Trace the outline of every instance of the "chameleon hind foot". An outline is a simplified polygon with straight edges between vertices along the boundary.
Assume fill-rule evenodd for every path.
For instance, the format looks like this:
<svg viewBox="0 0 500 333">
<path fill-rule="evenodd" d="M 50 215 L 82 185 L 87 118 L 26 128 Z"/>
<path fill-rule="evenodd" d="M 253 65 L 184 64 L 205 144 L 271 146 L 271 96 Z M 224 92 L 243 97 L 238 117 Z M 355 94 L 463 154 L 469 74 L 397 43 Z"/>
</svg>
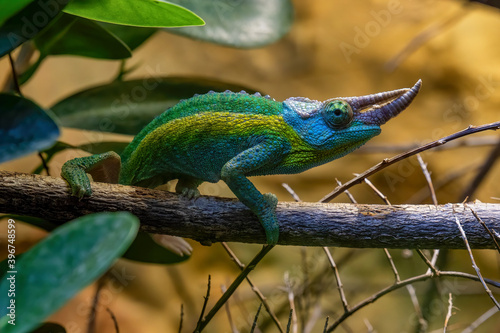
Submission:
<svg viewBox="0 0 500 333">
<path fill-rule="evenodd" d="M 200 196 L 200 191 L 196 188 L 204 181 L 194 178 L 180 178 L 178 181 L 177 186 L 176 184 L 175 192 L 188 199 L 192 199 L 196 198 Z"/>
<path fill-rule="evenodd" d="M 113 183 L 118 183 L 119 174 L 120 172 L 121 160 L 119 155 L 112 151 L 105 153 L 73 159 L 68 161 L 62 166 L 61 175 L 68 183 L 71 189 L 71 195 L 80 198 L 92 196 L 92 191 L 89 176 L 86 174 L 89 173 L 94 181 Z"/>
</svg>

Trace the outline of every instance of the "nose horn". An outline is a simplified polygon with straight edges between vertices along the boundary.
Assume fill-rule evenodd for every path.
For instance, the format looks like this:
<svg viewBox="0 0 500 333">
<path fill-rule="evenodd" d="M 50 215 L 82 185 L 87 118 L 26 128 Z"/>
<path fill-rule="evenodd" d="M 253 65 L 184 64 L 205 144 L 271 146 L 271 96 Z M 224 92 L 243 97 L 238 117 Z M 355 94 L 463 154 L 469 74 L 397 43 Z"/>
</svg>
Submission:
<svg viewBox="0 0 500 333">
<path fill-rule="evenodd" d="M 409 106 L 418 93 L 422 85 L 422 81 L 418 80 L 414 86 L 409 89 L 404 89 L 407 91 L 401 95 L 397 98 L 391 102 L 379 107 L 370 110 L 361 114 L 362 121 L 367 124 L 383 125 L 388 121 L 396 116 L 405 109 Z"/>
</svg>

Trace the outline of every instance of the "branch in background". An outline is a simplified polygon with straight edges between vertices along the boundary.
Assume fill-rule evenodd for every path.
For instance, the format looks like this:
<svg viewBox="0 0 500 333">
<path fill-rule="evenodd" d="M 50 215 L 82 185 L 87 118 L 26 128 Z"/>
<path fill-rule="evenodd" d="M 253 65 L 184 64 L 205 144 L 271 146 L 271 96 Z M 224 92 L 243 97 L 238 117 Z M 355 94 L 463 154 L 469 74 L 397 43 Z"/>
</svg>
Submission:
<svg viewBox="0 0 500 333">
<path fill-rule="evenodd" d="M 429 149 L 444 145 L 445 144 L 450 141 L 472 134 L 487 130 L 495 130 L 500 129 L 500 121 L 479 126 L 470 126 L 463 130 L 424 145 L 409 151 L 384 160 L 347 182 L 337 188 L 320 200 L 322 202 L 327 202 L 331 200 L 347 189 L 362 182 L 366 178 L 387 167 L 392 164 Z"/>
<path fill-rule="evenodd" d="M 205 243 L 227 241 L 250 243 L 264 243 L 266 238 L 263 229 L 253 213 L 237 200 L 213 197 L 201 197 L 195 200 L 188 200 L 169 192 L 129 186 L 101 183 L 92 183 L 94 195 L 81 201 L 69 195 L 69 186 L 61 179 L 44 176 L 0 171 L 0 212 L 39 217 L 57 223 L 64 223 L 79 216 L 101 211 L 128 211 L 140 218 L 142 231 L 167 234 L 189 238 Z M 494 248 L 494 243 L 470 211 L 471 207 L 490 229 L 500 230 L 500 204 L 450 204 L 437 206 L 431 205 L 395 205 L 390 207 L 383 205 L 301 203 L 285 202 L 278 204 L 277 215 L 280 222 L 280 245 L 290 245 L 389 248 L 464 248 L 464 244 L 456 227 L 455 216 L 461 220 L 472 248 Z"/>
<path fill-rule="evenodd" d="M 468 137 L 448 143 L 444 146 L 435 147 L 432 151 L 442 151 L 460 148 L 467 148 L 488 147 L 495 146 L 498 142 L 498 136 L 494 135 L 485 135 L 487 136 L 472 137 Z M 420 147 L 421 145 L 417 143 L 395 144 L 372 144 L 368 143 L 352 153 L 357 154 L 377 154 L 400 153 Z"/>
<path fill-rule="evenodd" d="M 464 192 L 461 197 L 463 199 L 468 198 L 472 198 L 477 189 L 486 177 L 500 157 L 500 139 L 497 137 L 497 143 L 488 156 L 482 166 L 473 180 Z"/>
</svg>

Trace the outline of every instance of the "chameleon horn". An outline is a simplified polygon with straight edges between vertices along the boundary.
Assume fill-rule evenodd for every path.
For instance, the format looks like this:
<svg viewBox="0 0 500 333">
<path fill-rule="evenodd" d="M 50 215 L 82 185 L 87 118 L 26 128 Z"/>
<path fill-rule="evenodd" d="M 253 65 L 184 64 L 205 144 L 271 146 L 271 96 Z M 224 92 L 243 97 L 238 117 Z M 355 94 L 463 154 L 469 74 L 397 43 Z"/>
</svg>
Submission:
<svg viewBox="0 0 500 333">
<path fill-rule="evenodd" d="M 373 94 L 363 96 L 342 98 L 344 100 L 350 104 L 354 111 L 359 111 L 365 108 L 378 104 L 384 104 L 391 100 L 401 96 L 408 92 L 411 89 L 405 88 L 400 89 L 389 91 Z"/>
<path fill-rule="evenodd" d="M 387 121 L 396 116 L 402 111 L 408 107 L 418 93 L 422 83 L 419 79 L 412 88 L 408 89 L 402 89 L 394 91 L 382 93 L 379 94 L 390 94 L 397 91 L 405 91 L 404 93 L 399 95 L 400 96 L 391 102 L 381 106 L 377 106 L 361 114 L 358 119 L 362 120 L 365 124 L 374 124 L 379 126 L 385 124 Z"/>
</svg>

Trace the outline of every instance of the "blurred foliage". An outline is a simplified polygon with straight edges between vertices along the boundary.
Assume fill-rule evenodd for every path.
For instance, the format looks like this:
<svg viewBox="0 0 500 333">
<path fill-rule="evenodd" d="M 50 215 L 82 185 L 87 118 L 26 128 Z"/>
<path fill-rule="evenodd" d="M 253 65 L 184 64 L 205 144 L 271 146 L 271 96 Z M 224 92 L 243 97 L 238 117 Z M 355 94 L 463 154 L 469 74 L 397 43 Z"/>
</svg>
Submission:
<svg viewBox="0 0 500 333">
<path fill-rule="evenodd" d="M 9 265 L 9 271 L 0 272 L 2 279 L 0 283 L 0 292 L 4 295 L 8 295 L 14 284 L 15 297 L 1 297 L 0 324 L 1 331 L 8 333 L 25 332 L 35 327 L 43 320 L 62 306 L 84 287 L 88 285 L 106 271 L 109 267 L 127 248 L 135 237 L 139 227 L 139 220 L 128 212 L 92 214 L 79 218 L 56 229 L 47 237 L 32 248 L 13 264 Z M 9 315 L 11 307 L 15 309 L 13 317 Z M 19 272 L 16 275 L 8 272 L 14 269 Z M 14 319 L 15 324 L 8 323 Z M 16 312 L 19 317 L 16 322 Z"/>
<path fill-rule="evenodd" d="M 499 67 L 494 64 L 500 55 L 496 33 L 500 27 L 497 10 L 489 6 L 451 2 L 432 2 L 366 1 L 362 3 L 340 1 L 294 2 L 295 11 L 289 1 L 172 1 L 188 10 L 166 4 L 162 11 L 148 1 L 135 1 L 137 5 L 152 5 L 147 9 L 124 8 L 125 1 L 99 1 L 89 12 L 82 9 L 83 0 L 74 0 L 62 15 L 63 6 L 48 5 L 54 2 L 0 0 L 0 56 L 11 52 L 18 61 L 26 49 L 35 54 L 26 61 L 30 66 L 19 70 L 21 89 L 27 96 L 22 100 L 35 117 L 51 118 L 56 125 L 90 129 L 76 144 L 65 136 L 52 138 L 53 147 L 37 147 L 51 133 L 42 131 L 30 141 L 18 140 L 17 145 L 40 153 L 54 171 L 71 149 L 74 154 L 122 150 L 128 138 L 103 135 L 101 131 L 134 134 L 147 121 L 180 99 L 209 90 L 258 88 L 278 99 L 293 96 L 321 99 L 389 90 L 407 86 L 421 77 L 424 82 L 422 92 L 410 110 L 386 127 L 374 143 L 385 146 L 434 140 L 470 125 L 498 120 Z M 212 273 L 212 293 L 209 306 L 219 297 L 219 286 L 226 285 L 239 270 L 219 247 L 208 248 L 195 244 L 194 255 L 183 266 L 147 265 L 121 259 L 106 276 L 111 277 L 106 290 L 121 331 L 178 331 L 180 304 L 184 304 L 184 332 L 198 320 L 206 287 L 206 274 Z M 270 301 L 281 322 L 287 322 L 292 297 L 300 327 L 322 332 L 325 317 L 337 318 L 342 310 L 333 272 L 322 250 L 277 247 L 250 277 Z M 455 279 L 441 279 L 414 284 L 416 295 L 430 330 L 442 330 L 448 306 L 448 293 L 453 293 L 453 306 L 461 310 L 453 313 L 449 330 L 463 328 L 487 312 L 492 305 L 479 284 Z M 300 175 L 257 177 L 253 180 L 263 192 L 274 192 L 284 201 L 291 197 L 280 185 L 285 181 L 305 200 L 317 200 L 336 186 L 335 177 L 343 181 L 392 153 L 352 154 L 340 160 Z M 394 274 L 382 250 L 334 249 L 333 253 L 351 307 L 394 282 Z M 488 147 L 466 147 L 455 151 L 429 152 L 423 155 L 436 185 L 440 202 L 454 202 L 488 153 Z M 404 290 L 387 295 L 346 321 L 344 330 L 356 332 L 373 329 L 382 332 L 419 332 L 419 318 L 408 292 Z M 371 178 L 394 205 L 409 200 L 429 202 L 427 186 L 416 160 L 406 160 Z M 249 329 L 259 304 L 251 288 L 241 286 L 228 308 L 238 329 Z M 48 320 L 64 324 L 69 316 L 81 330 L 87 326 L 88 315 L 75 314 L 75 307 L 88 309 L 96 291 L 85 289 L 65 308 Z M 402 279 L 424 273 L 428 269 L 414 251 L 390 250 Z M 467 254 L 463 251 L 442 251 L 436 266 L 473 273 Z M 484 276 L 498 277 L 497 255 L 491 251 L 473 251 Z M 159 17 L 163 12 L 178 11 L 193 24 L 200 24 L 199 15 L 206 26 L 161 29 L 143 16 L 151 15 L 169 26 L 179 24 L 178 17 Z M 496 180 L 500 174 L 497 169 L 483 185 L 477 197 L 485 201 L 500 197 Z M 359 202 L 379 203 L 378 197 L 361 185 L 351 191 Z M 233 249 L 245 264 L 258 246 L 234 244 Z M 46 221 L 11 215 L 23 227 L 36 226 L 52 230 Z M 202 193 L 214 195 L 231 195 L 225 185 L 203 184 Z M 37 158 L 21 160 L 13 169 L 22 169 L 21 163 L 38 174 L 45 169 Z M 263 309 L 257 322 L 261 331 L 278 331 Z M 99 312 L 99 331 L 114 332 L 111 320 Z M 229 330 L 228 319 L 222 315 L 207 331 Z M 386 67 L 406 46 L 414 46 L 388 73 Z M 487 320 L 477 331 L 493 331 L 498 325 L 498 315 Z M 14 121 L 1 103 L 2 117 L 1 127 Z M 152 245 L 139 245 L 135 254 L 152 258 L 145 249 Z M 18 247 L 25 250 L 38 240 L 29 238 Z M 10 96 L 16 96 L 15 84 L 9 80 Z M 33 21 L 35 13 L 43 13 L 44 21 Z M 69 249 L 79 245 L 77 239 L 64 245 Z M 170 255 L 165 253 L 157 257 L 159 263 Z M 46 261 L 57 267 L 56 256 Z M 175 35 L 201 40 L 207 43 L 195 42 Z M 295 22 L 291 34 L 285 35 L 291 29 L 292 15 Z M 48 106 L 53 106 L 56 116 L 49 113 Z M 89 35 L 82 34 L 81 27 L 89 30 Z M 145 89 L 157 83 L 159 89 Z M 90 273 L 82 273 L 82 279 L 90 277 Z M 289 277 L 289 286 L 284 281 L 284 275 Z M 254 46 L 260 49 L 240 51 Z"/>
<path fill-rule="evenodd" d="M 0 162 L 4 162 L 33 152 L 40 151 L 52 146 L 59 136 L 59 129 L 54 120 L 47 111 L 41 108 L 33 102 L 25 98 L 10 94 L 0 94 L 0 112 L 2 116 L 2 122 L 0 126 Z"/>
</svg>

